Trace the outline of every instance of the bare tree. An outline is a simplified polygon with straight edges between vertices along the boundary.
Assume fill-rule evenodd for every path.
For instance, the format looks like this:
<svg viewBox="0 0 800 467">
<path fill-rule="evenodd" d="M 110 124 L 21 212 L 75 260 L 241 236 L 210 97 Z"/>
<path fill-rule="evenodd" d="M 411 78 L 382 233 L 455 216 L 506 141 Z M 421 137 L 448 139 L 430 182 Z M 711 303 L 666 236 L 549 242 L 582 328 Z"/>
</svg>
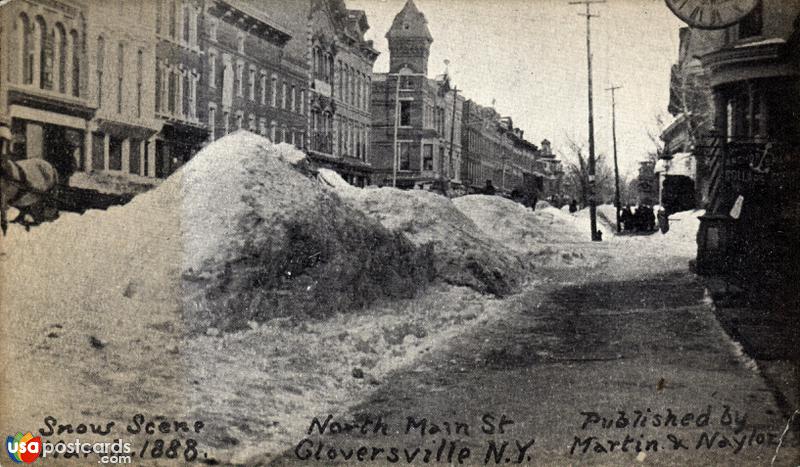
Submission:
<svg viewBox="0 0 800 467">
<path fill-rule="evenodd" d="M 578 202 L 582 206 L 589 205 L 590 186 L 589 182 L 588 157 L 584 155 L 584 145 L 566 136 L 567 146 L 566 152 L 561 154 L 565 170 L 563 185 L 565 194 Z M 614 180 L 613 169 L 608 165 L 606 155 L 601 153 L 595 157 L 595 187 L 598 204 L 614 199 Z"/>
</svg>

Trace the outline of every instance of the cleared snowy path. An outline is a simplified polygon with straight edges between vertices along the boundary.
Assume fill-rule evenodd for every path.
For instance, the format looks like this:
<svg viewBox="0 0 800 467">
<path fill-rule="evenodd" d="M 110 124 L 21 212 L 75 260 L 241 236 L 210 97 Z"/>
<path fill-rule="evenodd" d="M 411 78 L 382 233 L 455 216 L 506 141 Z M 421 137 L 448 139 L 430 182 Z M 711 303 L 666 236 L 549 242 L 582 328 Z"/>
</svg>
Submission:
<svg viewBox="0 0 800 467">
<path fill-rule="evenodd" d="M 599 244 L 578 244 L 582 250 L 601 250 L 613 258 L 604 268 L 566 273 L 557 270 L 548 283 L 508 301 L 510 312 L 452 341 L 447 351 L 426 357 L 413 366 L 393 373 L 372 397 L 343 416 L 335 415 L 321 436 L 317 425 L 310 436 L 298 432 L 298 448 L 287 451 L 277 464 L 330 463 L 331 447 L 338 463 L 351 453 L 350 463 L 357 460 L 360 446 L 367 464 L 407 463 L 410 455 L 416 464 L 434 463 L 459 464 L 459 453 L 465 465 L 504 463 L 534 465 L 770 465 L 778 439 L 786 423 L 765 383 L 718 325 L 697 279 L 686 271 L 685 258 L 665 256 L 646 248 L 648 239 L 619 239 Z M 786 440 L 775 465 L 796 465 L 798 457 L 797 439 Z M 335 435 L 329 429 L 334 421 L 355 423 L 355 430 Z M 379 416 L 388 435 L 373 430 Z M 501 435 L 498 428 L 503 417 L 514 422 L 505 424 Z M 612 427 L 603 429 L 604 417 L 611 420 Z"/>
</svg>

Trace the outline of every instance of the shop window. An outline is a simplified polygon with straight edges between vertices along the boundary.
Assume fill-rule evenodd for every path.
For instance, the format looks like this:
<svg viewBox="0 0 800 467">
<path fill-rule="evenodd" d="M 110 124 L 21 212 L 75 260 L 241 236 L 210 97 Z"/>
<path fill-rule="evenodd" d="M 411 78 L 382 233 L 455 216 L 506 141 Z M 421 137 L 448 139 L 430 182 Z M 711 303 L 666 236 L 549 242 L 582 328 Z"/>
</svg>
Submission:
<svg viewBox="0 0 800 467">
<path fill-rule="evenodd" d="M 112 136 L 109 139 L 109 170 L 116 171 L 122 171 L 122 148 L 123 140 Z"/>
<path fill-rule="evenodd" d="M 143 175 L 140 170 L 141 156 L 141 150 L 142 140 L 132 139 L 130 141 L 129 168 L 129 173 L 137 175 Z"/>
<path fill-rule="evenodd" d="M 105 137 L 103 133 L 97 132 L 92 132 L 92 164 L 93 170 L 104 170 L 104 153 L 105 149 L 104 144 Z"/>
</svg>

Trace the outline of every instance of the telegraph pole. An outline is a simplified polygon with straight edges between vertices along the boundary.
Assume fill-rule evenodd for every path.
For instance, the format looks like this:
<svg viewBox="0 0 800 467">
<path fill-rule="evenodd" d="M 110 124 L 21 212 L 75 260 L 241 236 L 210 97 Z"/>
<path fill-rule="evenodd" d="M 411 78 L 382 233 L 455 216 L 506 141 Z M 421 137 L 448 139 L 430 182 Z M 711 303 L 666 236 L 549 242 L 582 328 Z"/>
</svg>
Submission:
<svg viewBox="0 0 800 467">
<path fill-rule="evenodd" d="M 586 17 L 586 35 L 587 57 L 588 87 L 588 120 L 589 142 L 589 165 L 588 169 L 589 187 L 590 223 L 592 241 L 597 241 L 601 240 L 597 230 L 596 202 L 595 195 L 595 148 L 594 131 L 593 108 L 592 71 L 591 36 L 590 22 L 592 17 L 597 17 L 600 15 L 592 15 L 590 9 L 590 5 L 597 3 L 605 3 L 607 0 L 582 0 L 567 2 L 571 5 L 580 4 L 585 5 L 585 12 L 578 15 Z"/>
<path fill-rule="evenodd" d="M 621 86 L 612 86 L 611 87 L 606 89 L 606 90 L 611 92 L 612 102 L 612 129 L 613 151 L 614 160 L 615 182 L 615 196 L 616 218 L 616 222 L 617 232 L 620 233 L 620 212 L 621 208 L 620 199 L 619 178 L 619 174 L 617 152 L 616 127 L 615 122 L 615 91 L 621 88 Z"/>
<path fill-rule="evenodd" d="M 451 163 L 453 159 L 454 142 L 455 130 L 455 125 L 457 105 L 457 98 L 458 90 L 455 86 L 452 91 L 453 93 L 453 109 L 451 121 L 450 148 L 449 146 L 449 162 Z M 444 196 L 448 196 L 448 188 L 446 184 L 450 185 L 449 184 L 449 180 L 453 174 L 448 174 L 447 180 L 445 180 L 444 171 L 444 167 L 442 167 L 442 173 L 441 171 L 442 181 L 442 193 Z M 448 166 L 449 169 L 449 163 Z"/>
</svg>

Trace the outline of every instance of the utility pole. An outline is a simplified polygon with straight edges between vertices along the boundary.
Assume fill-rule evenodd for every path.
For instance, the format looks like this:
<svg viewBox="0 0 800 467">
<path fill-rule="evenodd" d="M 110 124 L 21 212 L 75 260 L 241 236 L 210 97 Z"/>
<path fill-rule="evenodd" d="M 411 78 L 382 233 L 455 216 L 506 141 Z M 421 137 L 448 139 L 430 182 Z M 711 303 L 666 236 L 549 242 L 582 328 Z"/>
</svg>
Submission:
<svg viewBox="0 0 800 467">
<path fill-rule="evenodd" d="M 613 151 L 614 160 L 615 182 L 615 196 L 616 218 L 616 225 L 618 234 L 621 231 L 620 226 L 620 212 L 621 208 L 620 199 L 619 176 L 616 133 L 615 116 L 615 91 L 621 88 L 621 86 L 612 86 L 611 87 L 606 89 L 606 90 L 611 92 L 612 102 L 612 129 Z"/>
<path fill-rule="evenodd" d="M 588 169 L 589 187 L 590 223 L 592 241 L 597 241 L 601 240 L 597 230 L 596 202 L 595 195 L 595 148 L 594 131 L 593 108 L 592 71 L 591 36 L 590 22 L 591 18 L 600 16 L 591 14 L 590 5 L 597 3 L 605 3 L 607 0 L 582 0 L 567 2 L 571 5 L 580 4 L 585 5 L 586 12 L 578 15 L 586 17 L 586 35 L 587 57 L 588 87 L 588 120 L 589 142 L 589 165 Z"/>
<path fill-rule="evenodd" d="M 449 150 L 449 162 L 452 164 L 454 147 L 455 125 L 457 105 L 457 98 L 458 90 L 455 86 L 452 91 L 453 93 L 453 101 L 454 99 L 451 123 L 450 145 Z M 446 184 L 449 184 L 449 176 L 447 181 L 445 180 L 444 171 L 442 166 L 442 173 L 441 171 L 442 180 L 441 189 L 444 196 L 448 196 Z"/>
</svg>

